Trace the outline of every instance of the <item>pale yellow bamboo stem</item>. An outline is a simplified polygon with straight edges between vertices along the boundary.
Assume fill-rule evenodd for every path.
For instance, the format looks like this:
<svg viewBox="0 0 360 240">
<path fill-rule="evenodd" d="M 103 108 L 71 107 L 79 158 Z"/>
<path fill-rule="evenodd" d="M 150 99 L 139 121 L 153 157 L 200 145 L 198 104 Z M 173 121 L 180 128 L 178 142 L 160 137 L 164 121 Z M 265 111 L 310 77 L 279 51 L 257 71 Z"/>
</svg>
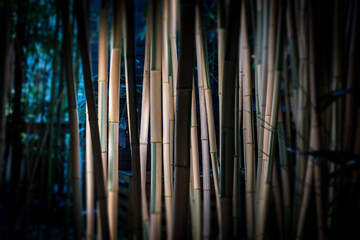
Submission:
<svg viewBox="0 0 360 240">
<path fill-rule="evenodd" d="M 176 94 L 177 80 L 178 64 L 177 53 L 176 34 L 177 30 L 176 25 L 177 16 L 178 2 L 177 0 L 171 0 L 169 6 L 170 6 L 169 10 L 170 12 L 169 17 L 170 15 L 169 35 L 172 61 L 173 77 L 173 85 L 172 83 L 173 88 L 172 90 L 173 102 L 174 110 L 176 107 Z"/>
<path fill-rule="evenodd" d="M 93 160 L 92 149 L 90 129 L 89 122 L 87 106 L 86 104 L 86 208 L 87 212 L 86 223 L 86 239 L 88 240 L 93 239 L 95 223 L 94 212 L 95 189 L 94 182 Z"/>
</svg>

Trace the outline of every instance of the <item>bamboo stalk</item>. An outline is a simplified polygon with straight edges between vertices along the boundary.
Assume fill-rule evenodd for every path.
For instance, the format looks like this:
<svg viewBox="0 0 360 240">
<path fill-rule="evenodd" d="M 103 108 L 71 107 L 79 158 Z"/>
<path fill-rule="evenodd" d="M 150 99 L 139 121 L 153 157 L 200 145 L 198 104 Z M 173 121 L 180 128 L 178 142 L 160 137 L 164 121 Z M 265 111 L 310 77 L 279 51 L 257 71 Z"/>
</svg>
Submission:
<svg viewBox="0 0 360 240">
<path fill-rule="evenodd" d="M 284 213 L 284 226 L 285 236 L 284 234 L 285 239 L 290 237 L 291 215 L 291 201 L 290 182 L 290 178 L 289 174 L 291 170 L 288 155 L 286 149 L 286 139 L 284 123 L 283 116 L 283 112 L 279 106 L 278 117 L 278 123 L 277 130 L 279 147 L 280 163 L 280 168 L 282 184 L 283 203 Z"/>
<path fill-rule="evenodd" d="M 88 107 L 86 105 L 86 209 L 87 213 L 86 222 L 86 239 L 91 240 L 89 239 L 93 239 L 95 223 L 94 209 L 95 205 L 94 204 L 95 194 L 94 177 L 93 160 L 91 140 L 90 124 L 89 121 Z"/>
<path fill-rule="evenodd" d="M 191 149 L 192 171 L 191 173 L 193 177 L 194 193 L 194 209 L 195 231 L 195 239 L 201 239 L 202 233 L 201 235 L 202 230 L 201 228 L 202 224 L 201 213 L 201 190 L 200 181 L 199 158 L 198 140 L 197 127 L 196 109 L 195 96 L 195 88 L 193 83 L 192 99 L 191 120 Z"/>
<path fill-rule="evenodd" d="M 210 179 L 210 167 L 209 160 L 210 162 L 209 150 L 208 127 L 207 123 L 206 108 L 205 104 L 204 83 L 204 77 L 201 66 L 202 66 L 202 53 L 200 47 L 200 34 L 198 23 L 199 25 L 199 2 L 197 2 L 196 11 L 196 36 L 195 40 L 196 44 L 196 53 L 198 81 L 199 99 L 200 117 L 201 143 L 202 153 L 203 193 L 203 224 L 202 228 L 203 232 L 203 239 L 210 239 L 211 233 L 211 202 L 210 196 L 211 192 Z"/>
<path fill-rule="evenodd" d="M 170 104 L 172 104 L 170 95 L 169 74 L 169 63 L 168 58 L 169 54 L 168 37 L 168 0 L 164 0 L 163 4 L 163 15 L 162 19 L 163 23 L 162 28 L 163 45 L 162 58 L 162 97 L 163 119 L 163 155 L 164 177 L 164 192 L 165 200 L 166 218 L 167 238 L 170 239 L 172 235 L 172 191 L 171 176 L 170 147 Z"/>
<path fill-rule="evenodd" d="M 307 111 L 308 105 L 308 90 L 309 86 L 308 71 L 308 56 L 307 43 L 306 36 L 308 36 L 308 31 L 307 27 L 308 25 L 306 20 L 307 14 L 305 1 L 302 0 L 301 4 L 300 21 L 300 28 L 301 32 L 299 38 L 299 53 L 300 57 L 299 66 L 299 77 L 297 89 L 296 94 L 296 119 L 295 123 L 297 131 L 295 136 L 296 140 L 297 149 L 300 154 L 296 154 L 296 172 L 295 185 L 294 208 L 294 226 L 298 225 L 296 221 L 300 219 L 299 214 L 303 191 L 304 186 L 305 176 L 306 167 L 306 157 L 303 153 L 307 151 L 308 133 L 308 115 Z"/>
<path fill-rule="evenodd" d="M 269 56 L 268 89 L 273 90 L 267 92 L 266 96 L 267 98 L 266 103 L 265 124 L 268 124 L 265 129 L 264 134 L 264 144 L 263 142 L 264 151 L 262 169 L 262 188 L 260 188 L 259 205 L 257 221 L 257 238 L 263 239 L 265 235 L 269 195 L 273 169 L 273 162 L 272 158 L 274 146 L 274 141 L 276 134 L 276 129 L 277 123 L 279 102 L 280 80 L 282 55 L 283 47 L 282 41 L 283 39 L 282 35 L 284 10 L 283 3 L 281 0 L 277 2 L 278 10 L 278 14 L 276 18 L 275 2 L 272 2 L 271 11 L 271 22 L 270 27 L 274 28 L 270 31 L 270 35 L 269 47 L 270 45 Z M 275 24 L 276 26 L 276 38 L 275 35 Z M 278 227 L 282 228 L 281 222 Z M 279 213 L 281 218 L 281 208 Z"/>
<path fill-rule="evenodd" d="M 222 239 L 228 239 L 232 238 L 232 201 L 234 156 L 234 110 L 235 86 L 237 65 L 238 45 L 240 22 L 239 15 L 241 6 L 239 1 L 231 1 L 228 22 L 228 30 L 226 40 L 226 48 L 225 52 L 223 84 L 222 119 L 221 133 L 222 141 L 221 139 L 222 150 L 220 160 L 221 158 L 221 182 L 220 193 L 221 215 L 221 235 Z"/>
<path fill-rule="evenodd" d="M 195 34 L 195 5 L 193 1 L 189 0 L 185 0 L 181 2 L 180 15 L 180 36 L 179 69 L 178 79 L 177 84 L 175 126 L 175 171 L 174 194 L 174 203 L 173 232 L 172 239 L 185 239 L 186 233 L 188 211 L 189 191 L 189 185 L 188 185 L 190 174 L 190 148 L 189 144 L 190 136 L 191 104 L 191 100 L 193 73 Z"/>
<path fill-rule="evenodd" d="M 71 41 L 72 37 L 69 18 L 69 7 L 68 1 L 63 1 L 62 8 L 63 38 L 63 44 L 66 80 L 66 84 L 69 113 L 70 142 L 70 153 L 72 176 L 72 186 L 73 192 L 72 194 L 74 221 L 75 238 L 79 239 L 83 238 L 84 232 L 82 214 L 82 204 L 81 181 L 80 152 L 80 145 L 79 126 L 77 104 L 77 93 L 74 82 L 73 74 L 74 74 L 73 70 L 72 57 L 73 50 Z"/>
<path fill-rule="evenodd" d="M 246 22 L 247 18 L 245 8 L 245 4 L 243 3 L 241 15 L 241 51 L 239 63 L 239 69 L 241 69 L 241 72 L 243 84 L 243 96 L 242 96 L 244 105 L 243 112 L 244 123 L 243 127 L 244 145 L 245 173 L 245 179 L 246 183 L 245 187 L 246 193 L 246 225 L 247 235 L 251 240 L 254 236 L 254 204 L 255 182 L 255 154 L 254 141 L 253 128 L 252 105 L 252 96 L 251 69 L 250 50 L 248 40 L 247 26 Z"/>
<path fill-rule="evenodd" d="M 118 164 L 118 145 L 119 123 L 119 110 L 120 88 L 121 62 L 121 1 L 115 1 L 113 7 L 114 7 L 112 23 L 111 40 L 111 49 L 110 72 L 109 99 L 109 135 L 108 142 L 109 140 L 108 159 L 108 199 L 108 210 L 110 233 L 111 240 L 117 239 L 118 226 L 117 222 L 118 216 L 118 173 L 119 169 Z"/>
<path fill-rule="evenodd" d="M 151 26 L 152 13 L 151 4 L 149 4 L 147 14 L 147 25 L 145 43 L 144 71 L 143 78 L 142 101 L 141 115 L 140 138 L 140 154 L 141 174 L 141 178 L 142 212 L 143 236 L 143 239 L 148 239 L 148 204 L 146 192 L 146 170 L 147 156 L 148 134 L 149 125 L 150 95 L 150 90 L 149 86 L 150 76 L 150 56 L 151 30 L 152 24 Z"/>
<path fill-rule="evenodd" d="M 173 80 L 172 84 L 173 88 L 172 87 L 173 105 L 175 109 L 176 107 L 176 92 L 178 73 L 178 69 L 177 48 L 177 43 L 176 39 L 177 29 L 177 25 L 178 5 L 178 0 L 171 0 L 169 4 L 169 17 L 170 15 L 169 24 L 169 33 L 170 43 L 171 53 L 171 57 L 173 76 L 172 80 Z"/>
<path fill-rule="evenodd" d="M 102 0 L 101 5 L 100 15 L 99 32 L 99 37 L 98 74 L 98 110 L 99 122 L 100 138 L 102 150 L 102 157 L 104 169 L 104 175 L 106 180 L 107 163 L 106 165 L 107 155 L 107 94 L 107 76 L 108 72 L 107 68 L 108 64 L 108 45 L 108 28 L 109 6 L 109 0 Z"/>
<path fill-rule="evenodd" d="M 219 175 L 218 160 L 215 128 L 213 108 L 210 81 L 206 41 L 204 33 L 202 7 L 201 2 L 198 0 L 197 4 L 196 19 L 196 50 L 198 54 L 197 56 L 198 60 L 201 65 L 198 66 L 198 71 L 201 71 L 201 75 L 203 80 L 203 86 L 205 98 L 206 114 L 207 123 L 209 139 L 210 149 L 211 163 L 213 171 L 214 187 L 215 188 L 216 202 L 219 229 L 221 229 L 220 201 L 219 200 Z"/>
<path fill-rule="evenodd" d="M 257 14 L 256 27 L 257 30 L 256 35 L 256 59 L 255 80 L 255 89 L 256 111 L 256 117 L 257 135 L 258 140 L 260 137 L 260 109 L 261 101 L 260 97 L 261 83 L 262 55 L 262 23 L 263 7 L 262 0 L 257 0 L 256 5 L 256 16 Z"/>
<path fill-rule="evenodd" d="M 239 71 L 237 71 L 235 86 L 235 107 L 234 105 L 235 118 L 234 133 L 235 131 L 234 142 L 234 166 L 233 175 L 234 173 L 233 182 L 233 192 L 232 205 L 233 211 L 232 209 L 233 233 L 234 237 L 236 238 L 239 234 L 237 227 L 239 225 L 238 216 L 238 178 L 240 173 L 239 172 L 239 158 L 240 160 L 239 153 L 239 144 L 240 132 L 241 124 L 239 119 L 240 111 L 239 102 L 243 103 L 242 102 L 242 96 L 240 99 L 239 94 L 240 94 L 239 85 L 240 80 L 238 80 L 239 78 Z"/>
<path fill-rule="evenodd" d="M 223 87 L 223 76 L 225 51 L 226 31 L 226 24 L 225 20 L 226 16 L 226 11 L 225 0 L 218 0 L 217 3 L 217 29 L 218 51 L 218 86 L 219 108 L 219 129 L 221 129 L 222 123 L 222 118 L 221 120 L 222 112 L 222 103 L 223 95 L 222 97 Z M 221 130 L 219 135 L 220 143 L 219 156 L 221 156 Z"/>
<path fill-rule="evenodd" d="M 88 106 L 88 116 L 91 134 L 92 150 L 93 148 L 94 165 L 95 175 L 96 181 L 95 181 L 99 210 L 101 211 L 100 220 L 100 224 L 102 227 L 101 235 L 102 233 L 102 239 L 109 239 L 109 228 L 107 212 L 107 206 L 105 188 L 105 182 L 104 175 L 101 152 L 101 146 L 99 133 L 98 120 L 96 112 L 95 100 L 92 83 L 91 81 L 92 77 L 91 70 L 89 52 L 89 43 L 87 26 L 88 22 L 85 14 L 84 1 L 77 1 L 75 6 L 78 25 L 78 39 L 79 45 L 82 61 L 83 68 L 85 89 L 87 106 Z"/>
<path fill-rule="evenodd" d="M 138 127 L 137 104 L 136 78 L 135 65 L 135 43 L 134 4 L 132 0 L 126 0 L 123 5 L 124 39 L 125 69 L 126 83 L 127 109 L 128 116 L 130 145 L 131 157 L 132 179 L 130 191 L 130 204 L 129 209 L 130 225 L 130 229 L 133 234 L 134 238 L 139 239 L 142 237 L 142 226 L 141 221 L 142 217 L 141 208 L 141 185 L 139 139 Z"/>
<path fill-rule="evenodd" d="M 154 0 L 152 7 L 152 20 L 151 61 L 150 84 L 150 105 L 151 113 L 150 111 L 151 135 L 151 188 L 150 213 L 151 211 L 150 220 L 150 239 L 159 239 L 161 235 L 161 201 L 162 179 L 162 147 L 161 124 L 161 39 L 157 33 L 157 31 L 161 31 L 161 20 L 160 1 Z"/>
</svg>

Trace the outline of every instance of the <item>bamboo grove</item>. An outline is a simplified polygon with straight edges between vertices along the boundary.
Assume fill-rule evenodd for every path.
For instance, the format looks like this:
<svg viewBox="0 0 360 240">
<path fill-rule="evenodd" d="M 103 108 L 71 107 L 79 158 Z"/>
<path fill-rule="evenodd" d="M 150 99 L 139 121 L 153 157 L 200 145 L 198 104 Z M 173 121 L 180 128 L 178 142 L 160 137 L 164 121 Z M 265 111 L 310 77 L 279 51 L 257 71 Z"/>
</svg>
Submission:
<svg viewBox="0 0 360 240">
<path fill-rule="evenodd" d="M 91 1 L 46 1 L 52 10 L 49 22 L 55 30 L 48 37 L 46 58 L 50 74 L 44 69 L 33 76 L 27 73 L 32 66 L 30 31 L 25 16 L 31 16 L 31 1 L 4 0 L 0 5 L 3 28 L 0 67 L 0 160 L 1 214 L 8 219 L 6 225 L 1 219 L 0 234 L 8 239 L 31 238 L 31 207 L 37 194 L 44 200 L 47 225 L 40 239 L 54 238 L 50 228 L 60 188 L 66 196 L 66 225 L 74 230 L 66 236 L 76 239 L 115 239 L 123 238 L 158 239 L 348 239 L 359 235 L 357 227 L 360 223 L 359 191 L 360 131 L 359 67 L 360 53 L 360 3 L 355 0 L 312 1 L 308 0 L 111 0 L 96 0 L 98 17 L 94 17 Z M 128 190 L 119 190 L 123 185 L 121 163 L 120 130 L 125 123 L 128 134 L 129 149 Z M 136 8 L 144 13 L 143 50 L 138 45 Z M 43 104 L 37 110 L 44 122 L 35 126 L 36 120 L 25 116 L 36 101 Z M 120 207 L 124 193 L 127 201 L 125 223 L 120 223 Z M 42 84 L 36 93 L 44 96 L 30 103 L 28 90 Z M 92 23 L 96 25 L 96 45 L 91 30 Z M 143 52 L 143 61 L 138 61 L 139 52 Z M 59 161 L 62 150 L 65 156 Z M 142 71 L 139 79 L 137 68 Z"/>
</svg>

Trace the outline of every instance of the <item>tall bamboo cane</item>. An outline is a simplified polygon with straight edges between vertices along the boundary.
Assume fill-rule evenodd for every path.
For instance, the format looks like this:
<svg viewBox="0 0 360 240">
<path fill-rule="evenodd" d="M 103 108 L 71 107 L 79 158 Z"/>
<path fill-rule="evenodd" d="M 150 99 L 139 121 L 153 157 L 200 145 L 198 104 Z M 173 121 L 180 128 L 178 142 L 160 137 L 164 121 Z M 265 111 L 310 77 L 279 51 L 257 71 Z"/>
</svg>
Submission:
<svg viewBox="0 0 360 240">
<path fill-rule="evenodd" d="M 109 99 L 109 132 L 108 167 L 109 165 L 108 172 L 108 209 L 110 232 L 111 239 L 117 239 L 118 226 L 117 222 L 118 216 L 118 173 L 119 169 L 118 164 L 118 144 L 119 122 L 119 110 L 120 88 L 121 58 L 121 1 L 114 1 L 111 37 L 111 49 L 110 72 Z"/>
<path fill-rule="evenodd" d="M 233 178 L 234 156 L 234 106 L 236 73 L 237 67 L 238 44 L 240 24 L 240 2 L 232 0 L 230 4 L 230 11 L 228 21 L 228 30 L 226 40 L 226 45 L 224 65 L 223 86 L 222 118 L 221 135 L 222 138 L 221 143 L 222 147 L 221 158 L 221 184 L 220 193 L 221 215 L 221 235 L 222 239 L 228 239 L 232 238 L 232 206 Z"/>
<path fill-rule="evenodd" d="M 221 128 L 222 124 L 222 118 L 221 120 L 222 112 L 222 103 L 223 95 L 222 97 L 223 89 L 223 80 L 224 60 L 225 52 L 226 30 L 226 20 L 225 22 L 226 15 L 226 11 L 225 0 L 218 0 L 217 3 L 217 30 L 218 52 L 218 86 L 219 108 L 219 129 L 222 129 Z M 220 135 L 219 134 L 220 143 L 219 156 L 221 156 L 221 130 L 220 130 Z"/>
<path fill-rule="evenodd" d="M 191 104 L 191 100 L 193 73 L 194 57 L 195 33 L 195 5 L 193 1 L 189 0 L 184 0 L 181 2 L 180 15 L 180 36 L 179 71 L 177 85 L 176 103 L 175 128 L 175 171 L 174 194 L 174 207 L 173 230 L 172 239 L 185 239 L 188 212 L 189 190 L 189 185 L 188 185 L 190 174 L 189 168 L 190 166 L 190 148 L 189 144 L 190 136 Z"/>
<path fill-rule="evenodd" d="M 138 125 L 137 106 L 136 80 L 135 65 L 135 40 L 134 7 L 134 2 L 131 0 L 126 0 L 123 5 L 124 27 L 125 63 L 126 83 L 127 103 L 129 130 L 130 144 L 131 156 L 132 176 L 129 212 L 131 230 L 134 235 L 134 238 L 139 239 L 142 237 L 142 232 L 141 221 L 142 217 L 141 210 L 141 187 L 140 164 L 139 141 Z"/>
<path fill-rule="evenodd" d="M 69 113 L 70 141 L 70 153 L 72 176 L 72 186 L 73 192 L 72 194 L 74 221 L 75 238 L 79 239 L 83 237 L 84 233 L 82 213 L 82 204 L 81 181 L 80 152 L 80 145 L 79 126 L 77 106 L 77 94 L 74 82 L 74 76 L 72 60 L 73 49 L 71 41 L 72 37 L 69 18 L 69 5 L 68 1 L 63 1 L 62 6 L 63 39 L 63 46 L 65 63 L 64 64 L 65 68 L 67 92 Z"/>
<path fill-rule="evenodd" d="M 275 29 L 270 30 L 270 39 L 269 44 L 270 48 L 269 55 L 269 70 L 268 74 L 269 78 L 268 83 L 268 87 L 272 90 L 267 92 L 266 109 L 265 127 L 264 134 L 264 151 L 262 169 L 262 176 L 260 192 L 259 205 L 257 221 L 257 232 L 256 237 L 260 239 L 264 238 L 266 227 L 267 214 L 269 198 L 269 193 L 273 170 L 273 163 L 272 156 L 273 158 L 274 141 L 276 134 L 276 129 L 277 123 L 279 102 L 280 80 L 281 68 L 282 66 L 281 61 L 283 56 L 282 51 L 283 51 L 282 36 L 284 9 L 282 0 L 279 0 L 278 5 L 278 18 L 275 17 L 275 2 L 272 2 L 271 13 L 272 17 L 271 24 L 274 29 L 276 23 L 276 38 L 275 35 Z M 279 227 L 282 228 L 281 224 L 280 222 Z"/>
<path fill-rule="evenodd" d="M 193 177 L 194 193 L 194 209 L 195 231 L 195 239 L 201 239 L 202 234 L 201 233 L 202 229 L 201 228 L 202 224 L 201 211 L 201 190 L 200 181 L 199 158 L 198 139 L 197 128 L 196 107 L 195 92 L 195 88 L 193 83 L 191 114 L 191 140 L 192 172 L 190 173 Z"/>
<path fill-rule="evenodd" d="M 165 199 L 167 236 L 169 240 L 172 235 L 172 193 L 173 191 L 172 186 L 171 175 L 170 148 L 170 105 L 173 104 L 171 95 L 169 80 L 169 55 L 168 32 L 168 0 L 163 0 L 163 15 L 162 22 L 163 20 L 162 31 L 163 42 L 162 61 L 162 97 L 163 119 L 163 155 L 164 177 L 164 193 Z"/>
<path fill-rule="evenodd" d="M 221 229 L 220 201 L 219 200 L 219 174 L 217 149 L 215 128 L 213 108 L 211 92 L 210 80 L 208 59 L 205 34 L 204 33 L 202 7 L 201 1 L 197 1 L 196 22 L 196 32 L 198 33 L 196 36 L 196 50 L 200 54 L 196 56 L 199 58 L 200 64 L 198 67 L 202 77 L 203 81 L 205 99 L 207 124 L 208 130 L 210 149 L 211 163 L 213 171 L 214 187 L 215 188 L 216 202 L 219 229 Z"/>
<path fill-rule="evenodd" d="M 210 160 L 209 151 L 208 128 L 207 121 L 205 100 L 204 87 L 204 80 L 205 76 L 203 75 L 202 66 L 202 54 L 200 46 L 201 42 L 200 43 L 201 38 L 200 36 L 201 32 L 199 26 L 199 18 L 201 17 L 199 9 L 200 8 L 199 4 L 201 4 L 200 1 L 197 1 L 196 10 L 196 35 L 195 39 L 196 45 L 196 53 L 198 81 L 199 99 L 200 117 L 201 143 L 202 153 L 203 187 L 203 224 L 202 228 L 203 232 L 203 239 L 210 239 L 211 229 L 210 230 L 211 216 L 211 207 L 210 196 L 211 192 L 210 179 Z"/>
<path fill-rule="evenodd" d="M 86 105 L 86 204 L 87 214 L 86 225 L 87 223 L 86 230 L 86 239 L 93 239 L 95 223 L 94 212 L 94 204 L 95 194 L 94 177 L 93 160 L 91 140 L 90 124 L 89 121 L 88 107 Z"/>
<path fill-rule="evenodd" d="M 302 0 L 301 3 L 299 16 L 300 20 L 299 53 L 300 58 L 299 65 L 299 78 L 296 93 L 296 120 L 295 122 L 297 131 L 295 139 L 296 137 L 297 150 L 302 153 L 307 151 L 308 133 L 309 124 L 308 121 L 308 114 L 307 109 L 309 104 L 308 95 L 309 88 L 308 69 L 308 43 L 307 38 L 308 34 L 307 7 L 306 1 Z M 300 219 L 299 213 L 301 202 L 303 201 L 304 181 L 306 181 L 305 171 L 310 168 L 305 167 L 307 163 L 305 154 L 296 154 L 296 171 L 294 205 L 294 226 L 298 226 L 297 220 Z"/>
<path fill-rule="evenodd" d="M 109 7 L 109 0 L 102 0 L 101 3 L 99 29 L 98 59 L 98 118 L 99 130 L 101 145 L 101 150 L 103 165 L 104 177 L 104 181 L 106 185 L 107 182 L 107 114 L 108 82 L 107 78 L 108 70 L 108 29 Z M 98 225 L 98 235 L 101 236 L 101 225 Z M 101 211 L 98 210 L 97 218 L 100 219 Z"/>
<path fill-rule="evenodd" d="M 85 12 L 84 3 L 83 1 L 77 1 L 75 5 L 76 9 L 76 14 L 78 25 L 78 39 L 80 51 L 82 62 L 83 69 L 86 98 L 88 109 L 88 116 L 91 134 L 91 138 L 94 160 L 94 167 L 96 182 L 95 180 L 96 187 L 97 197 L 99 204 L 99 209 L 102 213 L 100 217 L 100 225 L 102 226 L 102 230 L 101 234 L 103 239 L 109 239 L 109 228 L 107 212 L 107 206 L 105 188 L 105 182 L 104 175 L 101 152 L 101 148 L 98 124 L 98 120 L 96 112 L 95 99 L 91 79 L 92 79 L 90 59 L 89 52 L 89 43 L 87 25 L 88 23 Z"/>
<path fill-rule="evenodd" d="M 246 22 L 247 18 L 245 9 L 245 5 L 243 2 L 241 17 L 241 62 L 239 59 L 239 64 L 243 65 L 238 67 L 242 70 L 243 78 L 243 98 L 244 106 L 243 113 L 244 123 L 243 127 L 244 145 L 245 172 L 246 190 L 246 221 L 247 235 L 251 240 L 254 236 L 254 204 L 255 182 L 255 151 L 254 144 L 252 106 L 252 86 L 251 69 L 250 50 L 248 40 L 247 26 Z"/>
<path fill-rule="evenodd" d="M 107 91 L 108 57 L 108 30 L 109 0 L 102 0 L 101 3 L 100 17 L 99 30 L 99 39 L 98 72 L 98 108 L 99 124 L 100 136 L 102 151 L 102 157 L 104 168 L 104 176 L 106 176 L 106 172 L 107 166 L 106 162 L 107 146 Z"/>
<path fill-rule="evenodd" d="M 141 178 L 142 212 L 143 234 L 143 239 L 148 239 L 148 205 L 146 191 L 146 170 L 147 156 L 148 134 L 149 125 L 150 95 L 150 59 L 151 27 L 152 12 L 151 8 L 151 4 L 149 4 L 147 12 L 147 25 L 145 43 L 144 69 L 143 79 L 142 100 L 141 116 L 140 135 L 140 152 L 141 174 Z"/>
<path fill-rule="evenodd" d="M 151 194 L 150 207 L 151 211 L 150 226 L 150 239 L 159 239 L 161 232 L 161 201 L 162 179 L 162 147 L 161 124 L 161 39 L 159 32 L 161 33 L 161 20 L 160 1 L 154 0 L 152 7 L 152 20 L 151 61 L 150 84 L 150 105 L 151 113 L 150 111 L 151 133 Z"/>
</svg>

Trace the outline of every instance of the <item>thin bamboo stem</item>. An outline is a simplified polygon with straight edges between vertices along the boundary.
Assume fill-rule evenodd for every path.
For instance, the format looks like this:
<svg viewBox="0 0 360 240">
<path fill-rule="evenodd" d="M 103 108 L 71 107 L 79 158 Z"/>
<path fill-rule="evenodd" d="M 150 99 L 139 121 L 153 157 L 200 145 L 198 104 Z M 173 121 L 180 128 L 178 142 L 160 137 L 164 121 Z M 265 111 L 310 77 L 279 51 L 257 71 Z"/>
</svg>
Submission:
<svg viewBox="0 0 360 240">
<path fill-rule="evenodd" d="M 168 33 L 168 0 L 163 0 L 163 12 L 162 23 L 163 21 L 162 30 L 162 40 L 163 44 L 162 59 L 162 97 L 163 119 L 163 155 L 164 177 L 164 194 L 165 198 L 166 220 L 167 238 L 170 239 L 172 235 L 172 191 L 171 176 L 170 147 L 170 104 L 172 104 L 170 95 L 169 74 L 169 63 L 168 58 L 169 54 Z"/>
<path fill-rule="evenodd" d="M 195 239 L 201 239 L 202 234 L 201 233 L 202 220 L 201 217 L 201 190 L 200 181 L 199 158 L 198 140 L 197 127 L 196 109 L 195 96 L 195 89 L 193 83 L 191 114 L 191 149 L 192 171 L 191 173 L 193 177 L 194 199 L 194 208 L 193 213 L 194 211 L 195 231 Z"/>
<path fill-rule="evenodd" d="M 140 137 L 140 153 L 141 175 L 142 213 L 143 235 L 143 239 L 148 239 L 148 231 L 149 227 L 148 218 L 148 202 L 146 192 L 146 174 L 147 152 L 148 140 L 150 105 L 150 89 L 149 85 L 150 77 L 150 59 L 151 27 L 152 27 L 151 23 L 152 15 L 151 4 L 149 4 L 147 15 L 147 25 L 145 43 L 144 71 L 143 76 L 142 102 L 141 114 Z"/>
<path fill-rule="evenodd" d="M 201 65 L 198 66 L 198 72 L 201 71 L 201 77 L 202 75 L 204 93 L 205 97 L 206 115 L 210 148 L 210 152 L 211 162 L 213 173 L 214 184 L 216 199 L 217 213 L 218 219 L 219 229 L 221 229 L 221 222 L 219 194 L 219 185 L 220 183 L 219 176 L 218 159 L 217 150 L 214 117 L 211 90 L 210 81 L 206 41 L 204 33 L 203 21 L 202 6 L 200 1 L 197 2 L 196 21 L 196 48 L 198 61 Z"/>
<path fill-rule="evenodd" d="M 211 192 L 210 179 L 210 165 L 208 128 L 207 121 L 205 100 L 204 87 L 204 77 L 203 72 L 201 68 L 202 64 L 202 53 L 200 47 L 200 33 L 198 24 L 199 24 L 198 17 L 199 19 L 199 2 L 197 2 L 196 11 L 196 39 L 195 37 L 196 44 L 196 57 L 198 69 L 197 73 L 198 75 L 199 102 L 200 113 L 201 137 L 202 158 L 203 188 L 203 227 L 202 225 L 203 233 L 203 239 L 210 239 L 211 233 L 211 202 L 210 196 Z"/>
</svg>

